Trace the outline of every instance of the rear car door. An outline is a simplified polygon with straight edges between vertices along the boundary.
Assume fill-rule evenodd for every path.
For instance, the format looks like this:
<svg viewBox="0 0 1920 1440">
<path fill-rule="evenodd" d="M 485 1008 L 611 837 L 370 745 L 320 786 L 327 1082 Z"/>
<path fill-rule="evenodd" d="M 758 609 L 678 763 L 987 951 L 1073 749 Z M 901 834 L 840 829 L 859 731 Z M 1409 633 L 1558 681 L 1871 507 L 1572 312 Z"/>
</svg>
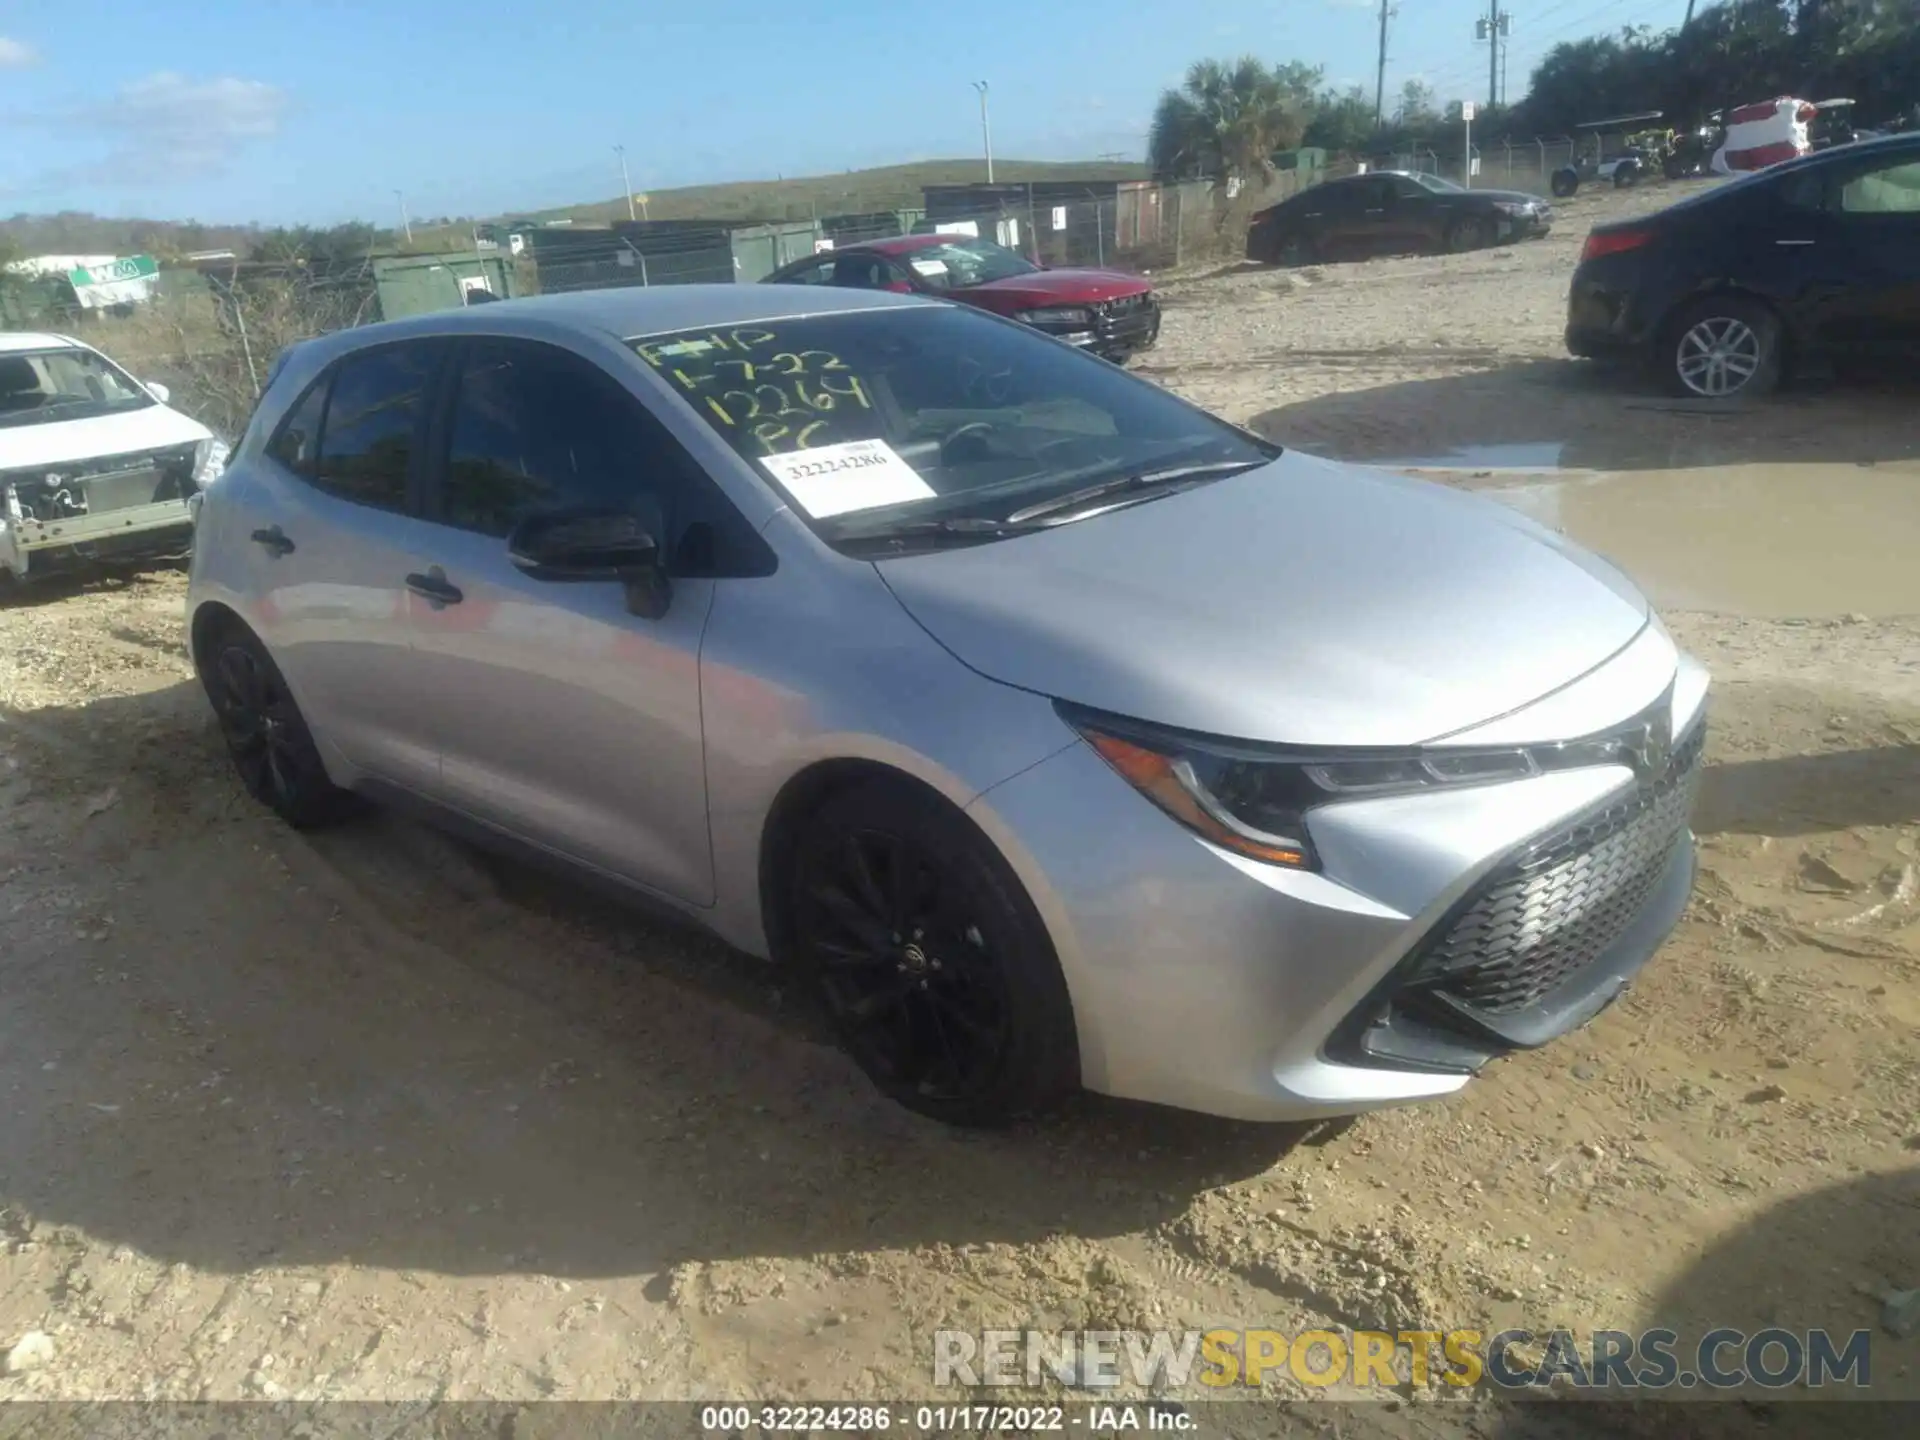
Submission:
<svg viewBox="0 0 1920 1440">
<path fill-rule="evenodd" d="M 463 344 L 444 426 L 443 458 L 432 480 L 433 560 L 447 589 L 414 612 L 421 674 L 434 693 L 443 782 L 450 803 L 486 825 L 681 900 L 705 905 L 713 896 L 700 709 L 699 648 L 713 594 L 712 536 L 727 529 L 724 498 L 641 402 L 595 361 L 557 345 L 491 337 Z M 533 578 L 511 563 L 506 540 L 517 523 L 531 515 L 590 506 L 617 506 L 643 519 L 674 561 L 671 604 L 658 620 L 630 614 L 623 585 L 609 581 L 568 582 Z"/>
<path fill-rule="evenodd" d="M 1920 155 L 1910 151 L 1836 169 L 1827 187 L 1828 241 L 1838 252 L 1839 288 L 1827 305 L 1822 338 L 1837 350 L 1889 356 L 1920 351 Z"/>
<path fill-rule="evenodd" d="M 420 793 L 432 793 L 438 782 L 438 750 L 410 644 L 408 575 L 423 569 L 432 529 L 419 515 L 426 420 L 438 374 L 451 350 L 439 340 L 392 343 L 354 352 L 325 370 L 280 424 L 254 480 L 260 488 L 250 506 L 246 590 L 256 598 L 254 622 L 317 736 L 357 768 Z"/>
</svg>

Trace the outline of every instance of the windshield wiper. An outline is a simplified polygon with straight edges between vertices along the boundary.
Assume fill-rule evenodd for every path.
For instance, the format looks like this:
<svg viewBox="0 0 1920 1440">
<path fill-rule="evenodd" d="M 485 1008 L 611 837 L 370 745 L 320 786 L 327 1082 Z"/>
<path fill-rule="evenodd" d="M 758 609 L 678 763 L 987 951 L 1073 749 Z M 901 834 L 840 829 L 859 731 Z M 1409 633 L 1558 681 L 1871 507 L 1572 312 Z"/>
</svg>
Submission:
<svg viewBox="0 0 1920 1440">
<path fill-rule="evenodd" d="M 833 537 L 843 543 L 951 537 L 993 539 L 1026 532 L 1043 527 L 1020 523 L 1016 519 L 958 516 L 906 520 L 868 530 L 857 530 L 839 534 Z"/>
<path fill-rule="evenodd" d="M 1056 517 L 1099 501 L 1133 492 L 1149 490 L 1210 476 L 1221 476 L 1257 468 L 1269 462 L 1263 460 L 1192 464 L 1136 473 L 1093 484 L 1016 510 L 1007 516 L 1004 523 L 1018 527 L 1046 517 Z"/>
</svg>

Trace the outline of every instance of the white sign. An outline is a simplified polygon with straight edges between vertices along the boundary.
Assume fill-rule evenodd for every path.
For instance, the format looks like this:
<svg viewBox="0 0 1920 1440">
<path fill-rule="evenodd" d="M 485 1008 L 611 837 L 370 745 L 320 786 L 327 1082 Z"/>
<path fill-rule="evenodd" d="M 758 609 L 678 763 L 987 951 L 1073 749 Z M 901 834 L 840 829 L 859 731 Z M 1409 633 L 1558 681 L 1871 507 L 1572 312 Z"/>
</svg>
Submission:
<svg viewBox="0 0 1920 1440">
<path fill-rule="evenodd" d="M 831 238 L 817 238 L 813 244 L 813 253 L 818 254 L 834 251 L 835 243 Z"/>
<path fill-rule="evenodd" d="M 463 295 L 469 295 L 477 291 L 491 294 L 491 287 L 487 278 L 483 276 L 458 277 L 458 282 Z"/>
<path fill-rule="evenodd" d="M 1476 118 L 1476 107 L 1474 101 L 1461 101 L 1461 119 L 1465 122 L 1470 123 Z"/>
<path fill-rule="evenodd" d="M 1481 174 L 1481 157 L 1475 156 L 1470 159 L 1470 175 L 1476 177 Z"/>
<path fill-rule="evenodd" d="M 1052 229 L 1057 232 L 1067 230 L 1067 206 L 1054 206 L 1051 211 L 1051 219 Z"/>
<path fill-rule="evenodd" d="M 850 442 L 762 457 L 760 462 L 810 516 L 820 518 L 932 497 L 935 493 L 922 477 L 881 439 Z"/>
<path fill-rule="evenodd" d="M 933 230 L 938 234 L 963 235 L 978 239 L 979 230 L 977 221 L 966 221 L 936 223 Z"/>
</svg>

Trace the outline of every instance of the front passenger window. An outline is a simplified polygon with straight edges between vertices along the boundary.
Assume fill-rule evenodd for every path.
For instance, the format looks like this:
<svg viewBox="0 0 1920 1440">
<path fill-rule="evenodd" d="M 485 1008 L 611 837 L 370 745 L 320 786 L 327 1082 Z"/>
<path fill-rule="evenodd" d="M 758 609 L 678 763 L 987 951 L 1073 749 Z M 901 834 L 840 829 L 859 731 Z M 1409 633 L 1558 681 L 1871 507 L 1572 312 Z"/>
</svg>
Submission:
<svg viewBox="0 0 1920 1440">
<path fill-rule="evenodd" d="M 448 524 L 504 539 L 522 519 L 533 513 L 576 508 L 640 509 L 671 533 L 671 505 L 678 471 L 659 428 L 637 400 L 592 362 L 554 347 L 527 342 L 480 341 L 468 347 L 459 378 L 441 499 L 442 516 Z"/>
</svg>

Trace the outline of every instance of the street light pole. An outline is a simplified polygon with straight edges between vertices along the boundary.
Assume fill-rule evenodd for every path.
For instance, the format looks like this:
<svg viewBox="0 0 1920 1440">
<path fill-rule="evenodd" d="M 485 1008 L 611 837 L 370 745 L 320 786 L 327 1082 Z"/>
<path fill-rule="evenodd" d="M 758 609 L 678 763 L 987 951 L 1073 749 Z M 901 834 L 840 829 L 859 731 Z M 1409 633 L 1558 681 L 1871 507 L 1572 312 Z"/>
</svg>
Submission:
<svg viewBox="0 0 1920 1440">
<path fill-rule="evenodd" d="M 979 80 L 972 83 L 979 96 L 984 149 L 985 153 L 987 183 L 992 184 L 994 176 L 991 138 L 988 107 L 989 82 Z"/>
<path fill-rule="evenodd" d="M 616 145 L 612 148 L 619 157 L 623 184 L 623 192 L 626 198 L 630 222 L 637 220 L 635 205 L 628 169 L 624 145 Z"/>
<path fill-rule="evenodd" d="M 398 202 L 403 224 L 403 230 L 406 242 L 410 245 L 413 240 L 408 212 L 403 192 L 397 188 L 393 191 Z"/>
</svg>

